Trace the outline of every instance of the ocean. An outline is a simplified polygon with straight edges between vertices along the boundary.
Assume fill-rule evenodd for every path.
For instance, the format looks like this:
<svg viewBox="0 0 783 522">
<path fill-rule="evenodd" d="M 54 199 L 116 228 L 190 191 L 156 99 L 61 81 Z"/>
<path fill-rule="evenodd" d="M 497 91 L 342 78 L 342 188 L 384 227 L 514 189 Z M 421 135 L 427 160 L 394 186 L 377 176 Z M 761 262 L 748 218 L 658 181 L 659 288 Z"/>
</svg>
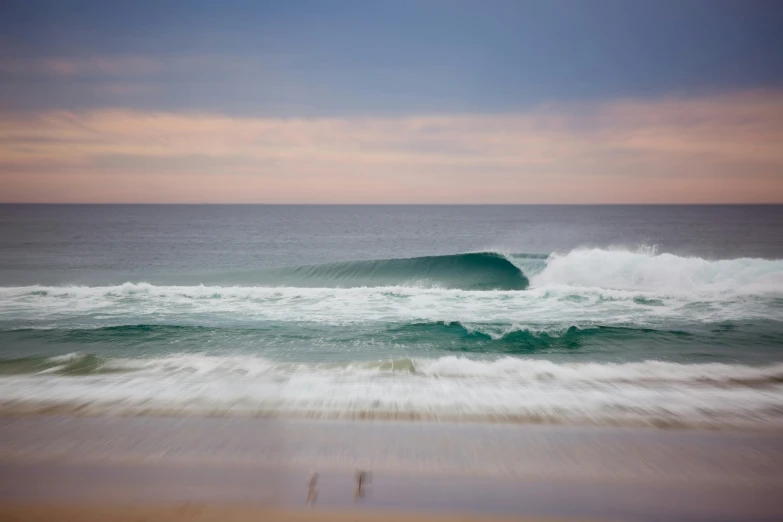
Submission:
<svg viewBox="0 0 783 522">
<path fill-rule="evenodd" d="M 365 419 L 407 419 L 729 428 L 783 428 L 783 206 L 405 206 L 13 205 L 0 205 L 0 413 L 53 412 L 134 415 L 296 416 Z"/>
</svg>

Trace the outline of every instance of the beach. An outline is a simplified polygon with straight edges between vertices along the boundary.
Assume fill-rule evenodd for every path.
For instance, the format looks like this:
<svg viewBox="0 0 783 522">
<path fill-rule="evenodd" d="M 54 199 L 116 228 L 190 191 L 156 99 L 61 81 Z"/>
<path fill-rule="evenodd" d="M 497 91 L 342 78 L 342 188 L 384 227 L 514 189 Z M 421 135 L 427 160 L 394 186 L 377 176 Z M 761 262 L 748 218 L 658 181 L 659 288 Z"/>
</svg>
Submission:
<svg viewBox="0 0 783 522">
<path fill-rule="evenodd" d="M 181 506 L 165 508 L 159 507 L 142 508 L 135 506 L 130 507 L 126 506 L 110 508 L 102 507 L 34 507 L 0 508 L 0 515 L 5 520 L 17 522 L 44 522 L 55 519 L 65 522 L 101 522 L 109 520 L 119 522 L 163 522 L 197 521 L 204 522 L 245 522 L 263 520 L 278 522 L 395 522 L 403 520 L 414 522 L 441 522 L 457 520 L 461 522 L 475 522 L 487 520 L 501 522 L 519 521 L 524 522 L 567 522 L 566 519 L 501 517 L 472 516 L 462 515 L 456 516 L 413 513 L 397 513 L 326 511 L 283 510 L 230 506 L 221 507 L 186 504 Z"/>
<path fill-rule="evenodd" d="M 779 207 L 586 207 L 52 206 L 0 206 L 0 339 L 0 520 L 227 520 L 236 519 L 379 520 L 423 517 L 657 521 L 721 521 L 780 520 L 783 483 L 783 248 L 775 233 L 783 224 Z M 373 478 L 357 495 L 354 477 L 360 469 Z M 317 473 L 315 502 L 306 506 L 311 474 Z"/>
<path fill-rule="evenodd" d="M 424 519 L 484 520 L 488 517 L 512 517 L 516 519 L 657 520 L 777 520 L 783 506 L 778 493 L 783 487 L 783 446 L 779 433 L 485 424 L 222 418 L 24 416 L 0 418 L 0 512 L 5 520 L 42 520 L 54 512 L 82 520 L 96 520 L 109 514 L 117 520 L 248 520 L 257 515 L 270 520 L 335 520 L 345 516 L 361 516 L 360 520 L 395 520 L 414 512 Z M 354 470 L 371 471 L 373 479 L 359 499 L 355 498 Z M 317 499 L 313 507 L 305 506 L 308 475 L 318 471 Z"/>
</svg>

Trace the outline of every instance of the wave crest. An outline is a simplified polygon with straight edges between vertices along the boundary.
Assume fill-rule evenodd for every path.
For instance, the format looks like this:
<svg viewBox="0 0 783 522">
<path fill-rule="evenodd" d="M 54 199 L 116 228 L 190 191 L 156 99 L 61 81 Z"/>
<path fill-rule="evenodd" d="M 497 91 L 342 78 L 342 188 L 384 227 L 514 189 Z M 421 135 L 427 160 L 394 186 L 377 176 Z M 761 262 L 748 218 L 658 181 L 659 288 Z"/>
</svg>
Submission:
<svg viewBox="0 0 783 522">
<path fill-rule="evenodd" d="M 501 254 L 490 252 L 479 252 L 450 255 L 364 261 L 354 261 L 302 266 L 279 270 L 277 282 L 281 284 L 316 286 L 377 286 L 418 285 L 467 290 L 522 290 L 528 287 L 529 282 L 523 271 Z"/>
<path fill-rule="evenodd" d="M 652 292 L 663 294 L 763 294 L 783 292 L 783 260 L 772 260 L 749 258 L 742 258 L 712 261 L 696 257 L 683 257 L 667 253 L 658 253 L 652 248 L 645 247 L 636 251 L 597 249 L 578 249 L 565 254 L 552 254 L 541 272 L 531 277 L 531 286 L 535 288 L 550 287 L 559 285 L 616 290 Z"/>
</svg>

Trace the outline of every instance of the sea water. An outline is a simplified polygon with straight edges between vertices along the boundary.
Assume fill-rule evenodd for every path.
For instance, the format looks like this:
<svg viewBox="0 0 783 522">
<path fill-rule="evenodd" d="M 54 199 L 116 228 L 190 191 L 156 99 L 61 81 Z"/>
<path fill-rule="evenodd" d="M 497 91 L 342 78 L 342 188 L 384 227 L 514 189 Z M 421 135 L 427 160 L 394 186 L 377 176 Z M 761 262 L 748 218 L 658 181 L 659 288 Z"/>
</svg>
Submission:
<svg viewBox="0 0 783 522">
<path fill-rule="evenodd" d="M 0 410 L 5 411 L 67 411 L 91 413 L 209 415 L 303 415 L 317 417 L 392 418 L 758 428 L 783 426 L 783 206 L 314 206 L 0 205 Z"/>
</svg>

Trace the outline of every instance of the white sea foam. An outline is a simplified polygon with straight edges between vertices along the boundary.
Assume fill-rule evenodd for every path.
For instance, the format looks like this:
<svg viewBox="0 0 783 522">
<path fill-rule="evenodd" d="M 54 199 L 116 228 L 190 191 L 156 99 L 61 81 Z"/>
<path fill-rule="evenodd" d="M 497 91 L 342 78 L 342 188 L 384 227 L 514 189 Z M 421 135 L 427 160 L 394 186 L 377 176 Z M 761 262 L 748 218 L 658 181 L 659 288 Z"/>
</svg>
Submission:
<svg viewBox="0 0 783 522">
<path fill-rule="evenodd" d="M 64 326 L 58 320 L 72 320 L 74 326 L 153 323 L 190 324 L 196 317 L 202 325 L 229 324 L 245 321 L 311 322 L 327 324 L 351 324 L 373 322 L 458 322 L 496 336 L 504 332 L 482 327 L 487 324 L 514 325 L 515 329 L 557 331 L 571 326 L 610 325 L 656 326 L 674 321 L 711 322 L 735 319 L 780 319 L 780 305 L 770 306 L 783 296 L 783 261 L 746 258 L 714 261 L 656 253 L 646 250 L 636 252 L 592 249 L 551 256 L 542 271 L 531 277 L 531 288 L 524 291 L 475 291 L 407 286 L 346 288 L 312 288 L 244 286 L 158 286 L 141 282 L 101 287 L 68 286 L 0 288 L 0 320 Z"/>
<path fill-rule="evenodd" d="M 456 356 L 433 358 L 418 357 L 376 361 L 315 363 L 294 363 L 276 362 L 259 356 L 216 356 L 196 354 L 178 354 L 159 358 L 109 359 L 104 364 L 106 369 L 136 371 L 147 373 L 169 374 L 182 373 L 196 375 L 214 374 L 218 375 L 239 374 L 250 376 L 265 374 L 287 375 L 302 374 L 330 374 L 344 376 L 352 374 L 363 376 L 388 374 L 397 375 L 401 372 L 422 377 L 446 377 L 457 378 L 484 377 L 514 379 L 518 381 L 630 383 L 746 383 L 783 382 L 783 363 L 761 366 L 716 363 L 696 364 L 681 364 L 654 360 L 630 363 L 557 363 L 547 360 L 506 356 L 494 359 L 474 359 Z M 49 358 L 56 362 L 77 360 L 81 353 Z"/>
<path fill-rule="evenodd" d="M 718 364 L 683 365 L 653 361 L 624 364 L 573 363 L 559 364 L 548 361 L 507 357 L 489 362 L 452 357 L 343 364 L 281 364 L 258 357 L 218 357 L 194 355 L 181 355 L 150 359 L 122 359 L 106 361 L 104 369 L 125 371 L 74 377 L 50 374 L 22 375 L 0 378 L 0 394 L 5 409 L 30 410 L 55 407 L 98 413 L 161 413 L 238 415 L 281 414 L 352 417 L 395 416 L 418 418 L 463 418 L 500 420 L 733 427 L 783 427 L 783 364 L 760 367 Z"/>
<path fill-rule="evenodd" d="M 775 293 L 783 293 L 783 260 L 773 260 L 746 258 L 711 261 L 696 257 L 682 257 L 666 253 L 658 254 L 653 248 L 642 248 L 636 251 L 596 249 L 578 249 L 562 255 L 552 254 L 542 272 L 533 276 L 531 281 L 532 287 L 572 286 L 609 290 L 641 291 L 667 295 L 685 295 L 704 297 L 727 295 L 745 295 Z"/>
<path fill-rule="evenodd" d="M 681 364 L 659 361 L 648 361 L 636 363 L 564 363 L 560 364 L 545 360 L 506 357 L 489 361 L 473 360 L 460 357 L 449 356 L 430 360 L 425 359 L 417 360 L 416 367 L 422 374 L 432 376 L 461 376 L 465 377 L 478 376 L 518 379 L 528 381 L 552 381 L 585 383 L 589 382 L 644 383 L 710 383 L 783 381 L 783 363 L 760 367 L 716 363 L 700 364 Z"/>
</svg>

